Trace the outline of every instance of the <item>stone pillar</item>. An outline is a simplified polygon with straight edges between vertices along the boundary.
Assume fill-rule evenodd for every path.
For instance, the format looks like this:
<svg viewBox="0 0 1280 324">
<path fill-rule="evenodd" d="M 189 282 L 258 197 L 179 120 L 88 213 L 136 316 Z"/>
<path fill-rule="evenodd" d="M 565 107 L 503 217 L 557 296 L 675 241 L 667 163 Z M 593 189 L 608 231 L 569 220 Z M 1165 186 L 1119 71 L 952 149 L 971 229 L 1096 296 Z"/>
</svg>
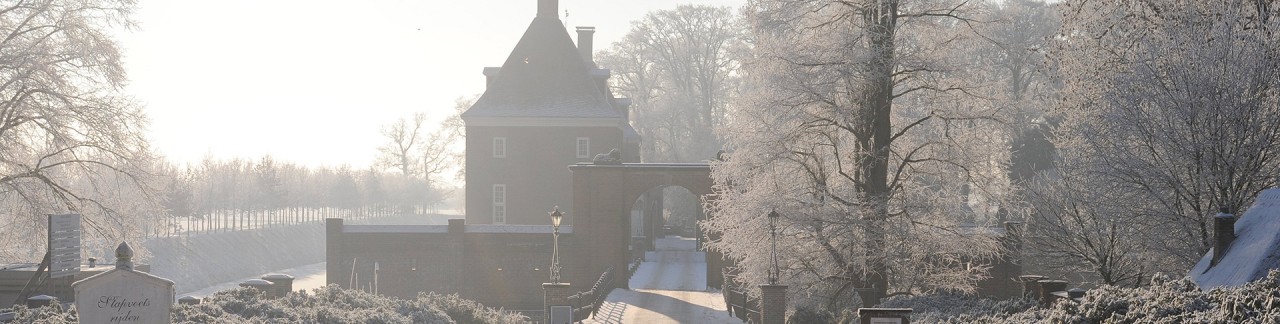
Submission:
<svg viewBox="0 0 1280 324">
<path fill-rule="evenodd" d="M 31 309 L 34 309 L 42 307 L 51 305 L 56 302 L 57 298 L 47 295 L 36 295 L 38 296 L 33 296 L 26 299 L 26 306 Z"/>
<path fill-rule="evenodd" d="M 1050 306 L 1054 298 L 1052 292 L 1065 291 L 1068 283 L 1063 280 L 1041 280 L 1037 282 L 1040 284 L 1039 295 L 1039 299 L 1041 307 L 1046 307 Z"/>
<path fill-rule="evenodd" d="M 185 296 L 180 298 L 176 301 L 180 304 L 187 305 L 196 305 L 201 303 L 203 299 L 191 296 Z"/>
<path fill-rule="evenodd" d="M 271 283 L 273 293 L 271 294 L 275 297 L 281 297 L 285 296 L 292 291 L 292 284 L 295 278 L 292 276 L 285 274 L 269 274 L 260 278 Z"/>
<path fill-rule="evenodd" d="M 445 290 L 465 296 L 476 296 L 470 289 L 474 289 L 467 284 L 471 282 L 468 275 L 466 257 L 467 244 L 466 233 L 466 219 L 458 218 L 448 219 L 447 228 L 447 238 L 448 242 L 446 246 L 450 253 L 447 253 L 450 257 L 447 264 L 451 265 L 447 271 L 450 282 L 445 284 Z M 428 263 L 433 261 L 427 260 L 415 260 L 420 264 Z"/>
<path fill-rule="evenodd" d="M 1084 297 L 1087 291 L 1081 288 L 1077 287 L 1067 291 L 1068 297 L 1072 300 L 1078 302 Z"/>
<path fill-rule="evenodd" d="M 568 298 L 573 294 L 569 283 L 543 283 L 544 292 L 543 323 L 550 323 L 550 318 L 551 306 L 564 306 L 569 305 Z"/>
<path fill-rule="evenodd" d="M 242 287 L 252 288 L 267 295 L 271 297 L 272 283 L 268 281 L 260 279 L 250 279 L 240 283 L 239 286 Z"/>
<path fill-rule="evenodd" d="M 787 285 L 766 285 L 759 285 L 762 293 L 762 297 L 760 301 L 761 324 L 785 324 L 787 303 L 786 298 Z"/>
<path fill-rule="evenodd" d="M 1019 275 L 1019 280 L 1022 284 L 1023 288 L 1022 293 L 1022 298 L 1037 298 L 1039 293 L 1039 286 L 1038 281 L 1044 279 L 1044 276 L 1034 275 Z"/>
<path fill-rule="evenodd" d="M 910 318 L 911 308 L 859 308 L 858 312 L 861 324 L 884 323 L 893 323 L 910 324 Z"/>
<path fill-rule="evenodd" d="M 326 225 L 325 244 L 326 250 L 325 254 L 326 258 L 326 285 L 338 283 L 341 285 L 350 283 L 339 283 L 338 278 L 348 278 L 351 274 L 345 271 L 350 271 L 350 265 L 343 267 L 343 261 L 342 240 L 343 236 L 344 220 L 340 218 L 326 218 Z M 344 287 L 349 289 L 355 287 Z"/>
</svg>

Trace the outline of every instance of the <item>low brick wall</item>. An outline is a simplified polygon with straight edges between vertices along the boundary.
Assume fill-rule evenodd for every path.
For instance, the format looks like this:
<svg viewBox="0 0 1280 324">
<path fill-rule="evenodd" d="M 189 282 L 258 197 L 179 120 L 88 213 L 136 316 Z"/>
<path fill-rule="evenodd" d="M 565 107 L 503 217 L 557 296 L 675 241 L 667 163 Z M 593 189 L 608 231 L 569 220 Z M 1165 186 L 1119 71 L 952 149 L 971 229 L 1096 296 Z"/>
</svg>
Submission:
<svg viewBox="0 0 1280 324">
<path fill-rule="evenodd" d="M 491 307 L 502 307 L 509 310 L 538 310 L 543 306 L 543 283 L 548 283 L 553 241 L 550 226 L 516 225 L 464 225 L 461 219 L 450 225 L 347 225 L 340 219 L 329 219 L 326 232 L 327 283 L 403 298 L 413 298 L 420 292 L 455 293 Z M 600 274 L 579 274 L 574 265 L 583 262 L 573 251 L 574 237 L 570 226 L 564 226 L 560 237 L 562 281 L 575 283 L 575 287 L 588 287 Z"/>
</svg>

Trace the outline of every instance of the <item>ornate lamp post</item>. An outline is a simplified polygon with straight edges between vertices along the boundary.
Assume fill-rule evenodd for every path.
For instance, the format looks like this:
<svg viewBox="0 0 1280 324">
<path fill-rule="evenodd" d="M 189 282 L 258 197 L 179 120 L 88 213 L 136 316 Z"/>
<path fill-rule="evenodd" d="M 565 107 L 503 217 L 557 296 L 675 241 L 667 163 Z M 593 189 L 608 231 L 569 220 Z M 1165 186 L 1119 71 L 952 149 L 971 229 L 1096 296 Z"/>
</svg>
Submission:
<svg viewBox="0 0 1280 324">
<path fill-rule="evenodd" d="M 768 273 L 768 281 L 770 285 L 777 285 L 778 276 L 780 271 L 778 265 L 778 261 L 776 251 L 776 238 L 777 234 L 776 230 L 777 226 L 777 220 L 780 216 L 774 209 L 768 214 L 770 235 L 771 251 L 770 259 L 771 261 L 771 267 Z"/>
<path fill-rule="evenodd" d="M 558 246 L 559 228 L 563 214 L 558 209 L 557 205 L 554 210 L 549 213 L 552 221 L 553 229 L 553 257 L 552 264 L 550 268 L 550 279 L 553 284 L 557 284 L 560 283 L 560 271 L 558 251 Z"/>
</svg>

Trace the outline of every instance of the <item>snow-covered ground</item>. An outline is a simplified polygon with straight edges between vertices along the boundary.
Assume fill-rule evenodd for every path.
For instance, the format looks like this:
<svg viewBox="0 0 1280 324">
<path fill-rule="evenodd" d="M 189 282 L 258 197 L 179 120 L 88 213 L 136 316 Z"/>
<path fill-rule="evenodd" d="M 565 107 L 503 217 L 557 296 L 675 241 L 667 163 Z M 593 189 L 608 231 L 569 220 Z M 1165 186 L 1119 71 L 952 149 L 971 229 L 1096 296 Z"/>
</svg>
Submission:
<svg viewBox="0 0 1280 324">
<path fill-rule="evenodd" d="M 272 272 L 290 275 L 295 277 L 292 288 L 294 291 L 301 290 L 309 290 L 324 286 L 326 282 L 326 262 L 313 264 Z M 235 288 L 242 282 L 251 279 L 259 279 L 269 273 L 265 273 L 257 276 L 243 278 L 235 281 L 222 283 L 194 291 L 178 293 L 179 297 L 185 296 L 204 297 L 211 295 L 219 291 Z"/>
<path fill-rule="evenodd" d="M 595 317 L 583 322 L 588 323 L 743 323 L 736 318 L 729 316 L 722 295 L 716 291 L 708 291 L 706 284 L 706 266 L 704 253 L 695 251 L 696 242 L 691 239 L 669 237 L 655 241 L 657 251 L 646 253 L 646 259 L 629 282 L 631 290 L 618 289 L 613 291 Z"/>
</svg>

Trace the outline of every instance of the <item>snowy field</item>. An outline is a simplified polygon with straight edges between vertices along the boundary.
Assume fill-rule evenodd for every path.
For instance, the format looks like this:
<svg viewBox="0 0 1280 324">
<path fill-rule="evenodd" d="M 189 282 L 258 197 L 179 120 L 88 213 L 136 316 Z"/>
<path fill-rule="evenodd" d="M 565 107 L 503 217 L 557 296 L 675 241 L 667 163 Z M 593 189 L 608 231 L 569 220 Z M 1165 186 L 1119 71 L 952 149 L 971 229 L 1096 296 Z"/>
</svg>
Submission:
<svg viewBox="0 0 1280 324">
<path fill-rule="evenodd" d="M 706 283 L 705 253 L 695 251 L 696 242 L 691 239 L 670 237 L 656 240 L 657 251 L 646 253 L 646 258 L 630 281 L 631 290 L 617 289 L 610 293 L 608 298 L 595 317 L 583 323 L 743 323 L 736 318 L 729 316 L 722 295 L 716 291 L 708 291 Z"/>
</svg>

